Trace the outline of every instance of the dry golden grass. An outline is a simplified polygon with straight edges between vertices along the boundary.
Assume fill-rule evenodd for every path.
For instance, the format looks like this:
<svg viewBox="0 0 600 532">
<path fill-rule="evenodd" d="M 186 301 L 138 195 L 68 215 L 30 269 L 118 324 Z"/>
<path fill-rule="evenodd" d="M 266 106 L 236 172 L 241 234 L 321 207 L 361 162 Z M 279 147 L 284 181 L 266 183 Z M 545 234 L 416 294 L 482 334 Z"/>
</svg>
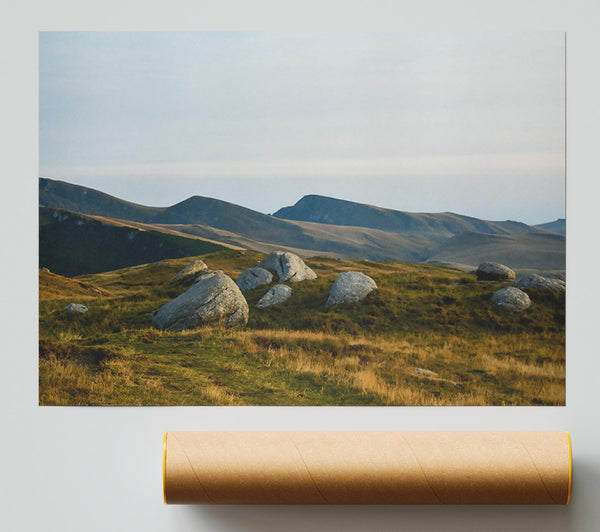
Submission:
<svg viewBox="0 0 600 532">
<path fill-rule="evenodd" d="M 104 297 L 112 295 L 109 291 L 99 288 L 89 283 L 86 283 L 62 276 L 51 272 L 47 272 L 39 269 L 39 296 L 40 300 L 60 299 L 64 299 L 76 297 L 82 298 L 85 300 L 93 298 Z"/>
<path fill-rule="evenodd" d="M 114 391 L 114 385 L 115 377 L 109 372 L 103 372 L 95 375 L 91 374 L 88 368 L 68 360 L 61 360 L 54 357 L 40 360 L 40 404 L 49 405 L 88 405 L 98 401 L 102 404 Z M 65 390 L 69 390 L 70 394 L 65 394 Z"/>
<path fill-rule="evenodd" d="M 309 375 L 331 382 L 342 388 L 352 388 L 376 398 L 374 404 L 439 406 L 450 405 L 565 404 L 565 366 L 560 353 L 551 347 L 539 345 L 539 337 L 507 336 L 501 338 L 491 336 L 479 338 L 477 353 L 471 353 L 465 361 L 466 346 L 473 346 L 473 340 L 428 335 L 399 341 L 381 338 L 353 337 L 306 331 L 249 331 L 214 332 L 220 345 L 227 345 L 229 359 L 221 365 L 220 371 L 237 379 L 252 379 L 257 367 L 283 380 L 296 376 Z M 213 381 L 211 376 L 192 367 L 149 370 L 144 356 L 144 363 L 135 362 L 139 353 L 131 347 L 118 349 L 113 358 L 105 360 L 95 371 L 70 359 L 62 360 L 52 356 L 40 361 L 40 404 L 123 404 L 124 397 L 131 404 L 146 404 L 144 398 L 134 399 L 141 389 L 151 396 L 166 395 L 165 404 L 171 404 L 167 392 L 181 387 L 194 404 L 238 405 L 249 403 L 236 390 L 236 385 L 225 380 Z M 137 332 L 139 339 L 153 333 L 152 341 L 167 346 L 172 333 L 150 330 Z M 198 346 L 209 331 L 196 331 L 183 334 Z M 240 355 L 257 357 L 251 368 Z M 264 380 L 261 385 L 268 388 L 278 385 L 274 380 Z M 534 358 L 525 356 L 528 351 L 536 354 Z M 77 341 L 77 334 L 67 339 Z M 415 367 L 429 371 L 416 372 Z M 174 387 L 174 381 L 183 383 Z"/>
<path fill-rule="evenodd" d="M 469 373 L 463 369 L 465 350 L 473 347 L 473 339 L 454 338 L 433 334 L 400 341 L 378 338 L 354 337 L 307 331 L 245 331 L 227 334 L 236 339 L 244 350 L 266 355 L 263 365 L 287 371 L 334 377 L 354 387 L 377 396 L 387 405 L 470 405 L 499 404 L 493 400 L 499 392 L 488 388 L 486 384 L 475 379 L 469 383 Z M 538 337 L 530 335 L 508 335 L 501 337 L 489 335 L 479 339 L 474 359 L 476 375 L 482 375 L 497 381 L 510 381 L 510 386 L 521 391 L 525 401 L 558 404 L 564 403 L 565 366 L 560 348 L 540 346 Z M 446 384 L 445 395 L 441 397 L 432 394 L 430 387 L 420 387 L 419 382 Z M 537 358 L 557 360 L 538 363 L 531 360 L 524 361 L 510 353 L 534 352 Z M 362 355 L 323 356 L 328 353 L 350 353 L 358 349 Z M 426 369 L 434 373 L 415 373 L 414 368 Z"/>
</svg>

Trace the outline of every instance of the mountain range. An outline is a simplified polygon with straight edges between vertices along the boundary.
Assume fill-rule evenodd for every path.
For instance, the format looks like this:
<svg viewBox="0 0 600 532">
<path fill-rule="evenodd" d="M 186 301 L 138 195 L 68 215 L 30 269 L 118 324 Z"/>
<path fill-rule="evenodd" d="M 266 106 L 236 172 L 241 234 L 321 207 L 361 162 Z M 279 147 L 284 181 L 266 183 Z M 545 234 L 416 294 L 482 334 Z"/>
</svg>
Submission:
<svg viewBox="0 0 600 532">
<path fill-rule="evenodd" d="M 151 207 L 126 201 L 90 188 L 45 178 L 39 178 L 40 231 L 40 265 L 61 264 L 59 273 L 74 275 L 63 270 L 71 255 L 86 256 L 85 247 L 96 246 L 91 256 L 115 257 L 110 266 L 119 267 L 119 255 L 128 256 L 128 265 L 139 258 L 139 263 L 162 259 L 176 252 L 173 258 L 205 244 L 249 249 L 265 252 L 285 248 L 304 257 L 317 256 L 403 262 L 439 262 L 470 269 L 487 260 L 502 262 L 515 268 L 548 271 L 563 271 L 565 266 L 565 220 L 533 226 L 514 221 L 489 221 L 452 213 L 410 213 L 316 195 L 303 196 L 295 205 L 282 208 L 270 216 L 229 202 L 196 195 L 169 207 Z M 145 232 L 152 235 L 152 243 L 138 239 L 138 251 L 132 251 L 130 242 L 114 232 L 118 226 L 129 235 Z M 77 268 L 77 273 L 94 273 L 105 267 L 86 259 Z M 69 212 L 78 215 L 79 222 L 63 225 Z M 176 249 L 166 250 L 164 239 L 177 239 Z M 93 234 L 85 235 L 83 225 L 94 229 Z M 123 243 L 115 247 L 115 238 Z"/>
</svg>

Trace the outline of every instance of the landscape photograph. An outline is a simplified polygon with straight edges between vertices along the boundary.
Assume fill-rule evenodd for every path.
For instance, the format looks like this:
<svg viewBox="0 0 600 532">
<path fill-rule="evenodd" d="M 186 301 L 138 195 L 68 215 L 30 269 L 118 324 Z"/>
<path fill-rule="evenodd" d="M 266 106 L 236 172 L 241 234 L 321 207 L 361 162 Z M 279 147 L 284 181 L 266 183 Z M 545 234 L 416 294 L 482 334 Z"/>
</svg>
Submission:
<svg viewBox="0 0 600 532">
<path fill-rule="evenodd" d="M 566 215 L 565 210 L 565 34 L 554 32 L 43 32 L 39 33 L 39 404 L 78 406 L 251 405 L 314 406 L 565 406 Z"/>
</svg>

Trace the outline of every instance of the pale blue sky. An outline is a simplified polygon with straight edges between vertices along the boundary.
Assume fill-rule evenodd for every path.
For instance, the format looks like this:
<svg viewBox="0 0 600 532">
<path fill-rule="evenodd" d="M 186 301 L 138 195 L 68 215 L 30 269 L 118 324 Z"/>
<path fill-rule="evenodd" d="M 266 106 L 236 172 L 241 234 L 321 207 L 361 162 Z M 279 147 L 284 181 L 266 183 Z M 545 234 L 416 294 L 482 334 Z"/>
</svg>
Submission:
<svg viewBox="0 0 600 532">
<path fill-rule="evenodd" d="M 41 32 L 40 37 L 40 175 L 89 186 L 147 205 L 170 205 L 195 194 L 216 197 L 268 213 L 295 202 L 304 194 L 316 193 L 408 211 L 451 211 L 489 219 L 513 219 L 535 224 L 564 216 L 565 70 L 564 33 L 331 33 Z"/>
</svg>

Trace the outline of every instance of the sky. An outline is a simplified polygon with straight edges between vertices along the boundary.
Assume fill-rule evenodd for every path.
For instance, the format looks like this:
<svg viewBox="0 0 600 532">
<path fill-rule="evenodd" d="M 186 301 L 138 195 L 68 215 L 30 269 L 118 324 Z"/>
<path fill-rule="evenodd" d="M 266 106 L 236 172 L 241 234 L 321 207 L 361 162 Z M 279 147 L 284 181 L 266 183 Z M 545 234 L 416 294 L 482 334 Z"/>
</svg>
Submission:
<svg viewBox="0 0 600 532">
<path fill-rule="evenodd" d="M 88 186 L 131 201 L 152 206 L 169 206 L 194 195 L 215 197 L 267 213 L 295 203 L 305 194 L 319 194 L 411 212 L 454 212 L 491 220 L 514 220 L 537 224 L 565 217 L 565 38 L 562 32 L 492 33 L 348 32 L 40 32 L 39 41 L 39 175 Z"/>
</svg>

